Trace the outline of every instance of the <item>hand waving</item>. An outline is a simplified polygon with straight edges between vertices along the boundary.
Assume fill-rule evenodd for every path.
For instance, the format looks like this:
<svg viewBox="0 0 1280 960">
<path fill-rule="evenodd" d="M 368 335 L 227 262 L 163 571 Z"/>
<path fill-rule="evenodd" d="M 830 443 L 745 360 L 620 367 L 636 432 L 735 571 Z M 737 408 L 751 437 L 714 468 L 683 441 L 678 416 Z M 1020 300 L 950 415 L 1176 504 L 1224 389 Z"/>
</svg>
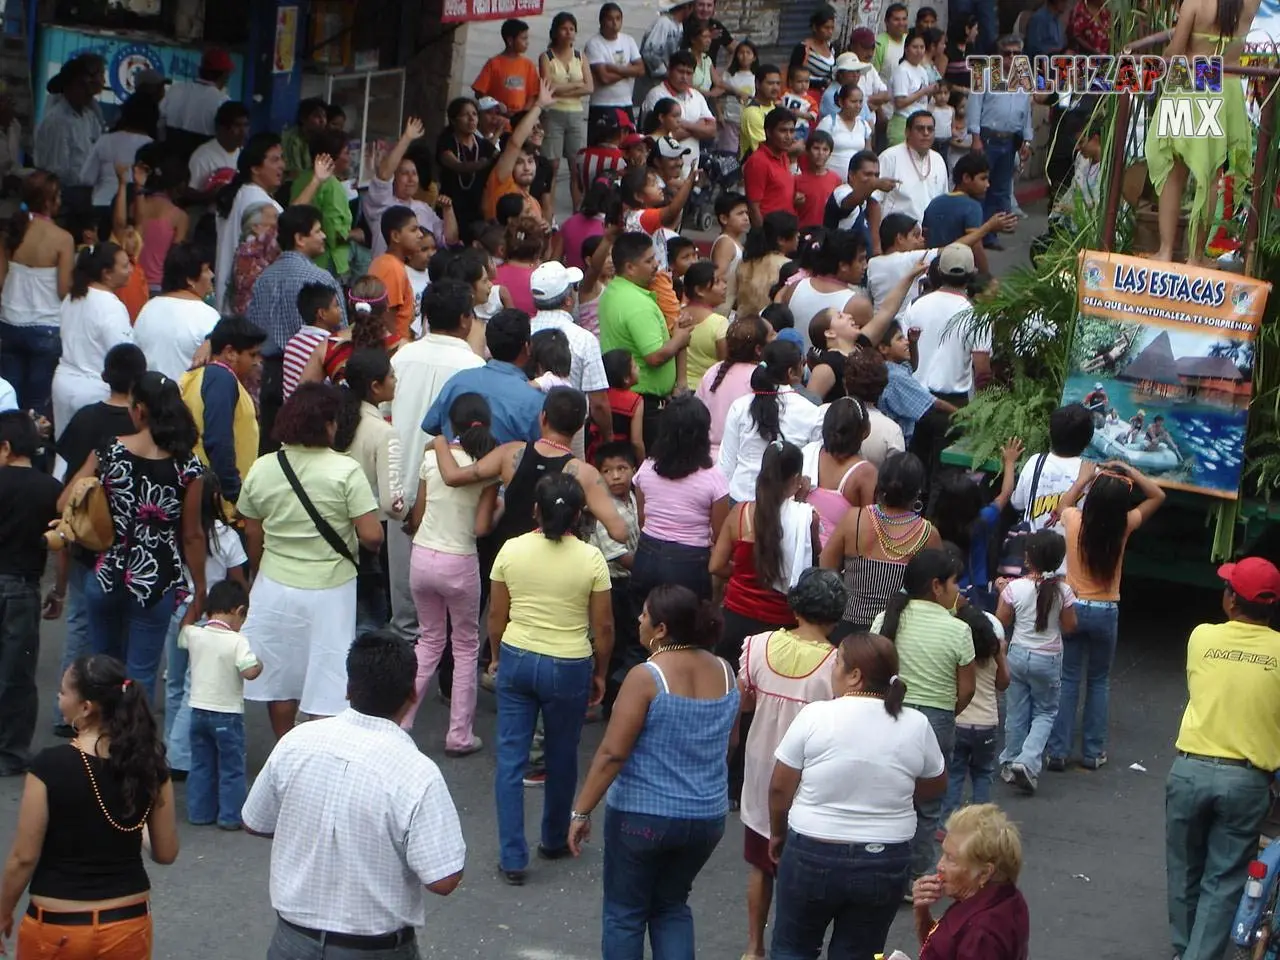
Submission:
<svg viewBox="0 0 1280 960">
<path fill-rule="evenodd" d="M 425 130 L 423 123 L 418 117 L 410 117 L 406 120 L 403 137 L 408 140 L 415 140 L 424 136 Z"/>
<path fill-rule="evenodd" d="M 313 169 L 314 179 L 319 183 L 326 181 L 334 175 L 335 165 L 334 159 L 329 154 L 322 154 L 314 158 L 313 165 Z"/>
</svg>

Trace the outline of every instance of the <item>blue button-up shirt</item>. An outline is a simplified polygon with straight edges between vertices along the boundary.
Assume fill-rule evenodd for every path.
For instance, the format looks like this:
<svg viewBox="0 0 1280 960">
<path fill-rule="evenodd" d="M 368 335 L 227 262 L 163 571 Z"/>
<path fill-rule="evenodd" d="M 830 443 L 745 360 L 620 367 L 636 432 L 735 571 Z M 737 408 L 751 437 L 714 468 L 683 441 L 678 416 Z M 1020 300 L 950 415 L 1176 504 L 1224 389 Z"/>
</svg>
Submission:
<svg viewBox="0 0 1280 960">
<path fill-rule="evenodd" d="M 837 97 L 842 85 L 834 81 L 827 86 L 820 101 L 819 110 L 820 119 L 824 119 L 829 116 L 833 116 L 839 113 L 840 109 L 837 103 Z M 868 107 L 864 96 L 864 102 L 861 117 L 874 125 L 874 112 Z"/>
<path fill-rule="evenodd" d="M 451 440 L 455 437 L 449 419 L 449 412 L 456 397 L 466 393 L 478 393 L 488 401 L 491 412 L 491 432 L 500 444 L 516 441 L 537 441 L 540 437 L 539 418 L 545 398 L 541 391 L 530 384 L 524 372 L 513 364 L 491 359 L 484 366 L 458 372 L 447 381 L 427 412 L 421 427 L 429 435 L 444 435 Z"/>
<path fill-rule="evenodd" d="M 297 308 L 297 297 L 303 286 L 314 283 L 323 284 L 335 290 L 345 318 L 345 304 L 342 290 L 337 280 L 327 271 L 316 266 L 310 259 L 295 251 L 286 251 L 264 270 L 254 284 L 246 318 L 269 336 L 262 353 L 267 356 L 282 355 L 285 344 L 302 328 L 303 320 Z"/>
<path fill-rule="evenodd" d="M 1033 140 L 1031 98 L 1030 93 L 1020 92 L 971 93 L 968 99 L 967 118 L 968 132 L 980 135 L 982 129 L 990 129 L 1001 133 L 1020 134 L 1028 145 Z"/>
<path fill-rule="evenodd" d="M 909 442 L 913 436 L 917 421 L 933 408 L 935 400 L 932 394 L 915 379 L 909 363 L 888 363 L 887 367 L 888 381 L 877 403 L 877 408 L 896 422 L 902 430 L 905 441 Z"/>
</svg>

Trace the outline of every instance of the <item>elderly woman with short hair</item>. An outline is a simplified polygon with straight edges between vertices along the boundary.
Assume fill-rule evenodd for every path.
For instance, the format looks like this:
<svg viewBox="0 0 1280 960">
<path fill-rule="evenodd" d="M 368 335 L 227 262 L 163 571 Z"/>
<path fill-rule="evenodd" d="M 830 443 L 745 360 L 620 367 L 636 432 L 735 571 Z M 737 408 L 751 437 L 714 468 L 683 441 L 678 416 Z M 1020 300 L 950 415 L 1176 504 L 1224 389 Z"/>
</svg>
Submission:
<svg viewBox="0 0 1280 960">
<path fill-rule="evenodd" d="M 1023 861 L 1019 830 L 994 803 L 964 807 L 952 814 L 946 824 L 946 835 L 936 873 L 915 880 L 913 895 L 916 931 L 921 943 L 920 960 L 1027 960 L 1029 943 L 1029 916 L 1027 904 L 1016 884 Z M 954 901 L 938 921 L 934 921 L 930 907 L 944 896 Z"/>
</svg>

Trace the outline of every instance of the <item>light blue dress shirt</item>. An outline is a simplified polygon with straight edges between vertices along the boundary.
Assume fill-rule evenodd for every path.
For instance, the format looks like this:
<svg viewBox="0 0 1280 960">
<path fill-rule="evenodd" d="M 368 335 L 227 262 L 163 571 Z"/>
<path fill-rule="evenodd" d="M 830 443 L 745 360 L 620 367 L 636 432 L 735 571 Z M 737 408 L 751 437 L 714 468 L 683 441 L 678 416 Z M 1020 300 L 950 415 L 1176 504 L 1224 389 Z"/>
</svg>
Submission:
<svg viewBox="0 0 1280 960">
<path fill-rule="evenodd" d="M 537 441 L 540 437 L 539 418 L 545 398 L 544 394 L 530 383 L 525 373 L 518 367 L 506 362 L 491 359 L 481 367 L 459 371 L 447 381 L 427 412 L 421 427 L 429 435 L 444 435 L 452 442 L 454 435 L 449 419 L 449 411 L 457 397 L 466 393 L 478 393 L 486 399 L 491 409 L 491 432 L 500 444 L 517 441 Z"/>
<path fill-rule="evenodd" d="M 1005 133 L 1015 134 L 1020 133 L 1026 143 L 1031 143 L 1033 136 L 1031 117 L 1031 94 L 1024 92 L 971 93 L 968 99 L 967 126 L 970 133 L 979 134 L 983 128 Z"/>
</svg>

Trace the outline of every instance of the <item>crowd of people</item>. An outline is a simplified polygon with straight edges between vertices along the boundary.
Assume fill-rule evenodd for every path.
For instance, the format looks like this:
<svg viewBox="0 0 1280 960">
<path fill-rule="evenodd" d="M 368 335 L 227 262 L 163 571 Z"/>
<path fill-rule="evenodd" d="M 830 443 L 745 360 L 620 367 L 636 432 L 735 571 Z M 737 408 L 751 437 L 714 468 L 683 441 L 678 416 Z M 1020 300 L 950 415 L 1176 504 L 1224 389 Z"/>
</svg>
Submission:
<svg viewBox="0 0 1280 960">
<path fill-rule="evenodd" d="M 340 182 L 349 164 L 341 115 L 305 100 L 293 130 L 247 136 L 247 113 L 220 93 L 228 63 L 210 50 L 200 83 L 208 118 L 164 110 L 173 128 L 213 138 L 152 137 L 146 111 L 127 105 L 106 147 L 84 223 L 65 166 L 28 175 L 0 259 L 0 369 L 16 400 L 0 417 L 0 775 L 28 775 L 0 900 L 3 933 L 26 892 L 19 953 L 78 938 L 90 950 L 130 940 L 149 957 L 152 920 L 141 850 L 164 864 L 178 855 L 174 781 L 184 781 L 188 823 L 272 836 L 273 956 L 414 955 L 427 892 L 449 894 L 461 880 L 466 847 L 445 778 L 409 737 L 433 680 L 447 708 L 446 758 L 492 751 L 500 876 L 512 886 L 527 882 L 526 789 L 543 788 L 539 859 L 579 856 L 602 803 L 604 958 L 693 956 L 690 889 L 736 813 L 744 823 L 746 957 L 850 956 L 882 954 L 897 909 L 912 902 L 922 959 L 1025 959 L 1030 934 L 1017 829 L 992 801 L 995 779 L 1032 796 L 1077 757 L 1091 771 L 1107 764 L 1108 700 L 1126 542 L 1163 503 L 1164 490 L 1129 465 L 1085 462 L 1095 416 L 1077 403 L 1052 413 L 1048 451 L 1009 440 L 997 489 L 942 464 L 955 413 L 992 379 L 992 341 L 973 311 L 992 283 L 982 250 L 1010 228 L 1014 163 L 1031 138 L 1024 95 L 949 93 L 952 50 L 982 49 L 976 15 L 945 44 L 923 9 L 914 32 L 893 3 L 881 38 L 855 31 L 851 52 L 832 48 L 833 11 L 820 7 L 783 80 L 715 20 L 711 1 L 668 2 L 641 44 L 626 36 L 614 3 L 580 55 L 574 16 L 561 12 L 535 65 L 523 22 L 503 24 L 504 52 L 489 61 L 430 152 L 414 118 L 356 203 Z M 1170 783 L 1171 930 L 1183 960 L 1220 955 L 1246 835 L 1279 759 L 1222 720 L 1225 659 L 1207 650 L 1218 631 L 1262 649 L 1280 574 L 1263 560 L 1224 567 L 1228 622 L 1192 636 L 1191 698 Z M 700 177 L 699 152 L 726 148 L 743 152 L 745 191 L 717 190 L 718 237 L 706 252 L 679 232 Z M 54 731 L 71 742 L 35 754 L 39 621 L 67 616 Z M 95 65 L 87 57 L 63 67 L 54 119 L 87 123 Z M 244 701 L 265 703 L 276 745 L 256 778 L 246 768 Z M 573 216 L 557 223 L 554 188 L 558 162 L 569 161 Z M 474 732 L 480 689 L 495 694 L 496 744 Z M 608 723 L 581 784 L 578 757 L 587 721 Z M 1204 817 L 1229 821 L 1232 843 L 1202 844 Z M 1247 786 L 1251 803 L 1209 815 L 1214 796 Z M 1093 154 L 1082 140 L 1081 189 Z"/>
</svg>

